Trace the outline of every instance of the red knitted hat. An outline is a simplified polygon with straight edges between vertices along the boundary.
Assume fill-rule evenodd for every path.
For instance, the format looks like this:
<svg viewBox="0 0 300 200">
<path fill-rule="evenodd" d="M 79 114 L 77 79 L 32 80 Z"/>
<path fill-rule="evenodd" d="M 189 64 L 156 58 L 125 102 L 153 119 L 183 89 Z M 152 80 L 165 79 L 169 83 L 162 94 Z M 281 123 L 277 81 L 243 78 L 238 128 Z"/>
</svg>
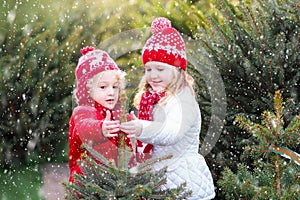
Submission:
<svg viewBox="0 0 300 200">
<path fill-rule="evenodd" d="M 104 51 L 96 49 L 93 47 L 86 47 L 82 49 L 81 50 L 82 55 L 79 59 L 79 60 L 75 73 L 77 84 L 76 93 L 76 97 L 78 101 L 78 105 L 85 105 L 93 103 L 94 102 L 90 99 L 89 92 L 88 94 L 89 89 L 87 86 L 88 80 L 92 78 L 95 75 L 101 72 L 108 70 L 120 70 L 117 65 L 111 57 Z"/>
<path fill-rule="evenodd" d="M 148 39 L 142 51 L 142 61 L 144 65 L 150 61 L 156 61 L 166 63 L 186 70 L 186 51 L 184 41 L 183 39 L 177 30 L 171 27 L 171 23 L 168 19 L 163 17 L 160 17 L 155 19 L 152 23 L 151 27 L 153 35 Z"/>
</svg>

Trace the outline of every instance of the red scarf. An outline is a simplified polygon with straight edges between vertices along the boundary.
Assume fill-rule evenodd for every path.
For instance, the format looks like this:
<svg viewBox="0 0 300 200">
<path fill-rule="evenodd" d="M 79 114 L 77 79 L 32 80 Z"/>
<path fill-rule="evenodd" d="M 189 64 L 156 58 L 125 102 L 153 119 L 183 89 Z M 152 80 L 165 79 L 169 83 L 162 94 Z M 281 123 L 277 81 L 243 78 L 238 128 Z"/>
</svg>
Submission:
<svg viewBox="0 0 300 200">
<path fill-rule="evenodd" d="M 153 119 L 153 109 L 154 105 L 158 103 L 161 98 L 165 96 L 165 92 L 159 93 L 150 91 L 146 91 L 142 96 L 140 103 L 139 111 L 138 113 L 138 117 L 139 119 L 152 121 Z"/>
<path fill-rule="evenodd" d="M 159 101 L 161 98 L 165 96 L 165 92 L 161 92 L 161 93 L 150 91 L 146 91 L 142 96 L 140 103 L 138 114 L 138 118 L 142 120 L 154 121 L 153 120 L 153 111 L 154 105 L 156 105 Z M 137 146 L 143 148 L 143 153 L 150 153 L 152 149 L 153 145 L 149 144 L 144 144 L 140 141 L 137 141 Z"/>
</svg>

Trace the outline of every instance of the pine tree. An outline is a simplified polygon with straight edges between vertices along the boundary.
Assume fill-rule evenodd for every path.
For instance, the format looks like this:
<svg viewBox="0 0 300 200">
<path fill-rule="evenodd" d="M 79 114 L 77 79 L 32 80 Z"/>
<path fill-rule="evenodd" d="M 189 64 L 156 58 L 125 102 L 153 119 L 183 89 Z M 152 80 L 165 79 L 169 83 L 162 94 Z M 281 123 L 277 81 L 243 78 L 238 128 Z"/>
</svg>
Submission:
<svg viewBox="0 0 300 200">
<path fill-rule="evenodd" d="M 245 147 L 245 153 L 253 159 L 254 163 L 243 163 L 238 165 L 238 171 L 235 173 L 227 167 L 222 173 L 222 179 L 218 182 L 226 199 L 278 199 L 287 200 L 285 199 L 295 200 L 300 198 L 300 154 L 294 150 L 299 150 L 300 128 L 300 115 L 295 116 L 287 126 L 283 119 L 283 101 L 280 91 L 276 91 L 274 98 L 274 112 L 264 111 L 261 117 L 263 121 L 259 124 L 253 122 L 246 117 L 242 115 L 237 116 L 235 120 L 238 126 L 251 134 L 255 138 L 256 143 L 249 146 Z"/>
<path fill-rule="evenodd" d="M 191 192 L 186 190 L 185 183 L 174 189 L 160 190 L 160 186 L 166 183 L 166 179 L 165 175 L 167 167 L 153 173 L 151 165 L 155 163 L 172 157 L 171 154 L 161 158 L 151 159 L 128 170 L 121 167 L 117 167 L 113 160 L 108 160 L 90 147 L 85 145 L 84 147 L 90 153 L 83 155 L 81 162 L 80 160 L 82 170 L 84 175 L 74 174 L 74 183 L 63 183 L 66 190 L 66 199 L 112 199 L 127 200 L 154 199 L 184 199 L 191 195 Z M 101 162 L 101 163 L 94 161 L 96 160 Z"/>
</svg>

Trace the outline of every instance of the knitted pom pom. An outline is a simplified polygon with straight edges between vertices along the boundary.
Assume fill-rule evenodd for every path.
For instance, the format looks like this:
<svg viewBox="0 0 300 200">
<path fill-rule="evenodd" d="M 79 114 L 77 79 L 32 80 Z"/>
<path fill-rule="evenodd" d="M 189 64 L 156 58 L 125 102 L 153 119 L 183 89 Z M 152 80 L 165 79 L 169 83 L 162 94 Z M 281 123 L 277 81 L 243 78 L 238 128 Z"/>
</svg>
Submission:
<svg viewBox="0 0 300 200">
<path fill-rule="evenodd" d="M 95 50 L 95 48 L 90 46 L 86 46 L 88 47 L 83 48 L 80 50 L 83 56 L 84 55 L 85 55 L 89 52 Z"/>
<path fill-rule="evenodd" d="M 160 32 L 165 28 L 171 28 L 171 21 L 168 19 L 163 17 L 159 17 L 157 18 L 153 21 L 151 26 L 152 32 L 153 36 L 154 35 Z"/>
</svg>

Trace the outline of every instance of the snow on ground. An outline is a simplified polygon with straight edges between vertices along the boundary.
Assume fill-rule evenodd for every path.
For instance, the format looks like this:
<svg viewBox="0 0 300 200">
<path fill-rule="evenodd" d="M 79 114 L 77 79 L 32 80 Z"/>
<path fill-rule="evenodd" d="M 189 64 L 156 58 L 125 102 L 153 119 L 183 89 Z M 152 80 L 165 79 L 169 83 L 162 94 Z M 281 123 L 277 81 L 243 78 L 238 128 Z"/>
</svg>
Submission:
<svg viewBox="0 0 300 200">
<path fill-rule="evenodd" d="M 45 200 L 63 200 L 65 194 L 64 187 L 62 184 L 63 181 L 68 181 L 69 175 L 69 171 L 68 164 L 66 163 L 60 164 L 56 164 L 48 163 L 41 166 L 41 168 L 43 179 L 43 185 L 40 192 L 45 198 Z"/>
</svg>

